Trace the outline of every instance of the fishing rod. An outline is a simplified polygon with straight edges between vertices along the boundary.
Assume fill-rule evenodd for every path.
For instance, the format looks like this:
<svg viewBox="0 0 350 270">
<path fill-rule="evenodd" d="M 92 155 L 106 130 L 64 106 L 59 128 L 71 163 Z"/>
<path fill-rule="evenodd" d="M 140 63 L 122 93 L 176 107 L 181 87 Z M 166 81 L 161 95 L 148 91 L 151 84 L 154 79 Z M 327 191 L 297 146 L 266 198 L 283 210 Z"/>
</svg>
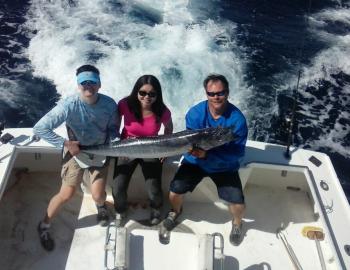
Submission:
<svg viewBox="0 0 350 270">
<path fill-rule="evenodd" d="M 298 57 L 299 59 L 298 75 L 296 87 L 294 91 L 293 92 L 293 103 L 292 107 L 291 116 L 289 117 L 287 116 L 285 120 L 287 125 L 287 141 L 286 150 L 284 154 L 284 156 L 288 159 L 292 158 L 291 157 L 290 152 L 290 147 L 292 143 L 292 138 L 294 134 L 294 131 L 293 133 L 296 117 L 296 111 L 298 94 L 301 75 L 301 64 L 305 47 L 305 38 L 306 37 L 302 38 L 302 43 L 300 48 Z M 312 0 L 309 0 L 308 5 L 309 3 L 306 16 L 307 14 L 307 21 L 310 14 L 312 2 Z"/>
</svg>

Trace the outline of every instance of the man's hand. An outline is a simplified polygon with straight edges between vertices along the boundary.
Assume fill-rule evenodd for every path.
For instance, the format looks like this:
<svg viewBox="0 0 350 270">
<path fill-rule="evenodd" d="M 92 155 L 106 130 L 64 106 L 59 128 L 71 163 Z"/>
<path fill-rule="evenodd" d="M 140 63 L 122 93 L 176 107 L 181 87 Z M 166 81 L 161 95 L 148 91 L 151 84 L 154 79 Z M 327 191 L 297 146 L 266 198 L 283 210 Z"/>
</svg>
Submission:
<svg viewBox="0 0 350 270">
<path fill-rule="evenodd" d="M 206 157 L 206 151 L 202 149 L 195 147 L 193 147 L 190 151 L 189 149 L 189 153 L 194 156 L 198 158 L 205 159 Z"/>
<path fill-rule="evenodd" d="M 78 154 L 79 154 L 80 150 L 79 145 L 79 141 L 66 141 L 65 140 L 64 145 L 68 150 L 72 156 L 74 156 Z"/>
</svg>

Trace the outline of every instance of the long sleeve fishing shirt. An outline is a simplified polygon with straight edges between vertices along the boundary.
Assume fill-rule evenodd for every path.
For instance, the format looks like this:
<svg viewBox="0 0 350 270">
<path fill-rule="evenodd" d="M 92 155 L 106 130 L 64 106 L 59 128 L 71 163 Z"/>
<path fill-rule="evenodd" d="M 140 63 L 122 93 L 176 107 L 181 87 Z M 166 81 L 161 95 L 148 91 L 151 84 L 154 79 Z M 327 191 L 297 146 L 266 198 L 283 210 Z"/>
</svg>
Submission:
<svg viewBox="0 0 350 270">
<path fill-rule="evenodd" d="M 186 115 L 186 129 L 199 129 L 211 127 L 231 127 L 232 131 L 236 138 L 234 141 L 212 149 L 208 150 L 205 160 L 186 153 L 184 157 L 184 162 L 195 164 L 208 173 L 238 170 L 240 166 L 240 161 L 244 155 L 248 132 L 246 120 L 244 116 L 240 110 L 229 102 L 225 111 L 217 120 L 213 118 L 209 110 L 208 101 L 202 101 L 190 109 Z"/>
<path fill-rule="evenodd" d="M 65 139 L 58 134 L 53 130 L 65 122 L 67 126 L 73 133 L 77 141 L 79 141 L 81 145 L 91 145 L 102 144 L 119 136 L 118 132 L 119 130 L 117 119 L 117 104 L 113 99 L 105 95 L 98 93 L 98 101 L 94 104 L 88 104 L 83 101 L 78 94 L 69 97 L 60 101 L 56 106 L 37 122 L 37 123 L 33 128 L 34 133 L 51 144 L 62 149 Z"/>
</svg>

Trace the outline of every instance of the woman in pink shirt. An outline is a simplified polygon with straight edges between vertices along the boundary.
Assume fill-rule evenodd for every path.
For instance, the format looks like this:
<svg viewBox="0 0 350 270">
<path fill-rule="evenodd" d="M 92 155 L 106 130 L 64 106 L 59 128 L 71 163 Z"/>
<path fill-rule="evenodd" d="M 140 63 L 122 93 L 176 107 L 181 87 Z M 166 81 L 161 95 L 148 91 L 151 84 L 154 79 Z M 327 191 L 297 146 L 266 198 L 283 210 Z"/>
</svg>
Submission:
<svg viewBox="0 0 350 270">
<path fill-rule="evenodd" d="M 124 125 L 121 136 L 122 139 L 133 137 L 141 137 L 154 136 L 158 135 L 161 125 L 164 124 L 164 134 L 172 134 L 173 128 L 171 113 L 163 102 L 161 86 L 157 78 L 152 75 L 142 75 L 136 82 L 130 95 L 120 101 L 118 105 L 119 117 L 124 119 Z M 113 187 L 113 195 L 116 214 L 116 220 L 117 226 L 120 226 L 127 210 L 127 191 L 131 177 L 137 165 L 140 164 L 145 180 L 150 202 L 151 210 L 150 221 L 151 225 L 157 225 L 160 221 L 160 208 L 163 202 L 163 198 L 161 186 L 162 164 L 161 159 L 128 159 L 127 157 L 118 159 L 116 164 Z"/>
</svg>

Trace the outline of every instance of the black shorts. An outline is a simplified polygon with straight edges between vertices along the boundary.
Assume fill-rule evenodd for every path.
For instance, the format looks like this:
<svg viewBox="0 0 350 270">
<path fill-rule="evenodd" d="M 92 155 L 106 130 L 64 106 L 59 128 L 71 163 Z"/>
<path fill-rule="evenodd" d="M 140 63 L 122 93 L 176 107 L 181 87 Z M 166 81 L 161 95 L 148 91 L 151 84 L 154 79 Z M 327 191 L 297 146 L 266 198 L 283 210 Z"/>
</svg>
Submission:
<svg viewBox="0 0 350 270">
<path fill-rule="evenodd" d="M 230 203 L 240 204 L 244 204 L 244 198 L 241 181 L 239 176 L 238 171 L 229 171 L 213 173 L 208 173 L 201 169 L 199 166 L 187 163 L 183 163 L 179 168 L 170 184 L 170 191 L 177 194 L 183 194 L 189 191 L 192 192 L 195 188 L 201 181 L 205 177 L 210 177 L 216 185 L 218 192 L 219 198 L 220 198 Z"/>
</svg>

